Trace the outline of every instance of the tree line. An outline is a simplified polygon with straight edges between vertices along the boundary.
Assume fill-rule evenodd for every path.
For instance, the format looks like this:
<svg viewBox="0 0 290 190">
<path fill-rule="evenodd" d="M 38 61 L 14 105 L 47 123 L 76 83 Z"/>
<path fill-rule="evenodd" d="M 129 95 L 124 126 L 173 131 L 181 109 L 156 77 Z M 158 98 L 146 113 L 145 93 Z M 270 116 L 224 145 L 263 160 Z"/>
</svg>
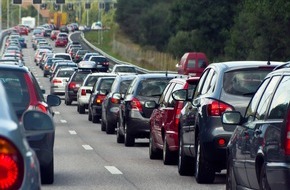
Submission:
<svg viewBox="0 0 290 190">
<path fill-rule="evenodd" d="M 290 34 L 290 2 L 287 0 L 222 0 L 215 1 L 209 0 L 126 0 L 118 0 L 115 19 L 121 30 L 129 36 L 134 42 L 144 46 L 152 47 L 159 51 L 167 52 L 179 58 L 186 52 L 191 51 L 197 51 L 206 53 L 211 62 L 217 61 L 234 60 L 265 60 L 288 61 L 290 56 L 290 37 L 287 35 Z"/>
</svg>

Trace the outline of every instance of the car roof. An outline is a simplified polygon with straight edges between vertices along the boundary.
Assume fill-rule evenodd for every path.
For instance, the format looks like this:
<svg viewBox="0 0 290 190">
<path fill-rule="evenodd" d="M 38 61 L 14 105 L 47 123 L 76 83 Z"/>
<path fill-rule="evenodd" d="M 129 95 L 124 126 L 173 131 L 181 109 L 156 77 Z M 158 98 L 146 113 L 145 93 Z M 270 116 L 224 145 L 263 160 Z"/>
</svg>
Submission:
<svg viewBox="0 0 290 190">
<path fill-rule="evenodd" d="M 229 61 L 227 62 L 212 63 L 207 67 L 214 67 L 227 70 L 236 69 L 250 68 L 261 67 L 261 66 L 266 67 L 274 67 L 282 64 L 286 62 L 268 61 Z"/>
</svg>

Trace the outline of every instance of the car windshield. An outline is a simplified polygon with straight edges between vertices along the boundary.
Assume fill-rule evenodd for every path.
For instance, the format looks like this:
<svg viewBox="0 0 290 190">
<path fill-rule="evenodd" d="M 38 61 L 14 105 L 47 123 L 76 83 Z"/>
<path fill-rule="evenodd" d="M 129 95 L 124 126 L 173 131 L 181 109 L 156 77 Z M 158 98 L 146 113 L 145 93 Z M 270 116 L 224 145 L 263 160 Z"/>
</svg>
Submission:
<svg viewBox="0 0 290 190">
<path fill-rule="evenodd" d="M 264 78 L 269 72 L 268 70 L 261 70 L 255 69 L 257 70 L 242 70 L 226 72 L 224 75 L 223 84 L 225 92 L 229 94 L 242 96 L 240 95 L 249 95 L 249 96 L 253 95 Z"/>
</svg>

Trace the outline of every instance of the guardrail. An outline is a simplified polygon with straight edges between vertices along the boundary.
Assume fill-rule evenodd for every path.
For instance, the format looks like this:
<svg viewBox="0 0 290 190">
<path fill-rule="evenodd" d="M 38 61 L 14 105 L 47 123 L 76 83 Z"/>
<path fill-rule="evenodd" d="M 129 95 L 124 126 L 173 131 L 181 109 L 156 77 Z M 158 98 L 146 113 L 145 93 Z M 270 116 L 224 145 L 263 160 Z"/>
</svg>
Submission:
<svg viewBox="0 0 290 190">
<path fill-rule="evenodd" d="M 2 56 L 3 46 L 4 44 L 5 46 L 5 42 L 6 36 L 10 34 L 11 30 L 12 29 L 5 29 L 7 30 L 2 30 L 1 34 L 0 35 L 1 35 L 0 39 L 1 49 L 1 54 Z"/>
</svg>

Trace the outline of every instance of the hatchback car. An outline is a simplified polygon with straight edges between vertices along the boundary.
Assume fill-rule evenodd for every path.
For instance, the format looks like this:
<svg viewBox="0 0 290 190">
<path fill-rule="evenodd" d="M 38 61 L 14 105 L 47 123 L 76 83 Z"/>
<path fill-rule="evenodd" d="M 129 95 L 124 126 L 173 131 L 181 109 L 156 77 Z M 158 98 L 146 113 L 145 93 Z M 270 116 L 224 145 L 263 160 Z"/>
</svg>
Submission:
<svg viewBox="0 0 290 190">
<path fill-rule="evenodd" d="M 180 175 L 184 175 L 195 174 L 196 181 L 199 183 L 212 183 L 215 178 L 215 173 L 227 168 L 226 167 L 226 147 L 235 128 L 231 126 L 223 126 L 221 122 L 221 115 L 224 111 L 231 110 L 238 110 L 243 114 L 251 98 L 266 75 L 274 69 L 277 65 L 281 65 L 283 62 L 251 61 L 234 61 L 232 62 L 211 63 L 203 72 L 198 85 L 193 96 L 193 100 L 186 103 L 180 114 L 180 139 L 178 169 Z M 178 90 L 172 94 L 178 100 L 186 100 L 179 98 L 187 94 L 187 90 Z"/>
<path fill-rule="evenodd" d="M 50 88 L 50 92 L 51 94 L 60 95 L 64 95 L 65 93 L 65 87 L 67 83 L 67 82 L 71 75 L 75 72 L 76 68 L 72 67 L 65 67 L 63 68 L 59 68 L 54 76 L 51 80 Z"/>
<path fill-rule="evenodd" d="M 83 114 L 84 114 L 86 109 L 88 109 L 89 101 L 92 91 L 93 87 L 98 79 L 98 78 L 103 77 L 113 77 L 117 76 L 115 74 L 107 73 L 92 73 L 88 75 L 87 75 L 82 84 L 78 90 L 77 95 L 77 109 L 78 113 Z"/>
<path fill-rule="evenodd" d="M 225 112 L 222 117 L 222 121 L 224 125 L 231 125 L 232 128 L 236 128 L 232 135 L 227 147 L 227 172 L 226 189 L 265 189 L 263 190 L 278 189 L 285 190 L 290 188 L 289 173 L 290 175 L 290 135 L 290 91 L 289 87 L 290 83 L 290 70 L 288 63 L 287 68 L 281 68 L 274 71 L 267 75 L 250 102 L 244 116 L 242 116 L 243 113 L 235 111 Z"/>
<path fill-rule="evenodd" d="M 64 33 L 59 33 L 55 41 L 55 47 L 65 47 L 67 45 L 68 41 L 68 37 L 63 34 Z"/>
<path fill-rule="evenodd" d="M 89 61 L 94 61 L 96 63 L 96 67 L 99 72 L 107 72 L 109 68 L 109 60 L 104 56 L 91 56 L 89 59 Z"/>
<path fill-rule="evenodd" d="M 28 68 L 23 66 L 5 65 L 0 65 L 0 80 L 3 84 L 6 90 L 8 96 L 19 120 L 21 119 L 23 113 L 27 110 L 38 110 L 43 112 L 49 115 L 53 115 L 52 106 L 56 106 L 60 105 L 61 101 L 59 97 L 54 95 L 48 95 L 46 100 L 44 99 L 43 94 L 45 91 L 40 89 L 38 82 Z M 40 136 L 27 137 L 29 144 L 35 151 L 37 155 L 38 159 L 40 163 L 41 173 L 41 177 L 42 183 L 53 183 L 54 177 L 54 173 L 53 152 L 54 142 L 55 130 L 51 130 L 43 134 L 38 135 Z"/>
<path fill-rule="evenodd" d="M 40 169 L 38 159 L 33 149 L 29 145 L 24 133 L 23 132 L 23 128 L 25 128 L 25 131 L 29 133 L 30 129 L 34 129 L 33 122 L 26 123 L 25 121 L 24 125 L 20 124 L 13 108 L 10 103 L 9 99 L 5 91 L 4 87 L 1 82 L 0 85 L 0 147 L 0 189 L 41 189 Z M 24 114 L 23 121 L 36 119 L 30 114 Z M 41 129 L 37 130 L 41 132 Z"/>
<path fill-rule="evenodd" d="M 74 62 L 78 63 L 82 60 L 84 55 L 89 52 L 88 50 L 80 49 L 76 52 L 74 59 Z"/>
<path fill-rule="evenodd" d="M 185 76 L 183 77 L 178 77 L 171 80 L 163 92 L 158 102 L 152 101 L 145 102 L 145 107 L 151 107 L 155 108 L 150 118 L 150 128 L 149 151 L 149 155 L 150 159 L 154 159 L 158 158 L 163 157 L 163 164 L 175 164 L 178 159 L 179 141 L 179 115 L 184 105 L 184 101 L 175 101 L 172 96 L 172 92 L 181 89 L 187 89 L 192 94 L 198 83 L 200 77 L 189 77 Z"/>
<path fill-rule="evenodd" d="M 117 126 L 117 122 L 119 109 L 120 102 L 119 100 L 115 98 L 115 93 L 121 94 L 121 96 L 124 96 L 129 86 L 133 80 L 136 76 L 137 75 L 117 75 L 112 85 L 111 90 L 104 99 L 102 103 L 102 122 L 104 126 L 105 124 L 106 133 L 108 134 L 114 134 Z M 117 142 L 119 143 L 123 143 L 122 139 L 121 138 L 120 139 L 118 133 L 117 136 Z"/>
<path fill-rule="evenodd" d="M 129 74 L 137 74 L 137 70 L 135 66 L 131 65 L 125 65 L 117 64 L 115 65 L 114 66 L 111 71 L 113 73 Z"/>
<path fill-rule="evenodd" d="M 150 130 L 149 120 L 154 108 L 147 108 L 145 105 L 145 101 L 153 100 L 157 101 L 163 92 L 170 80 L 178 75 L 165 73 L 163 74 L 155 74 L 145 74 L 137 75 L 130 85 L 120 106 L 119 113 L 119 120 L 117 126 L 117 130 L 121 138 L 125 138 L 124 139 L 125 146 L 134 146 L 135 142 L 135 138 L 149 138 Z"/>
</svg>

